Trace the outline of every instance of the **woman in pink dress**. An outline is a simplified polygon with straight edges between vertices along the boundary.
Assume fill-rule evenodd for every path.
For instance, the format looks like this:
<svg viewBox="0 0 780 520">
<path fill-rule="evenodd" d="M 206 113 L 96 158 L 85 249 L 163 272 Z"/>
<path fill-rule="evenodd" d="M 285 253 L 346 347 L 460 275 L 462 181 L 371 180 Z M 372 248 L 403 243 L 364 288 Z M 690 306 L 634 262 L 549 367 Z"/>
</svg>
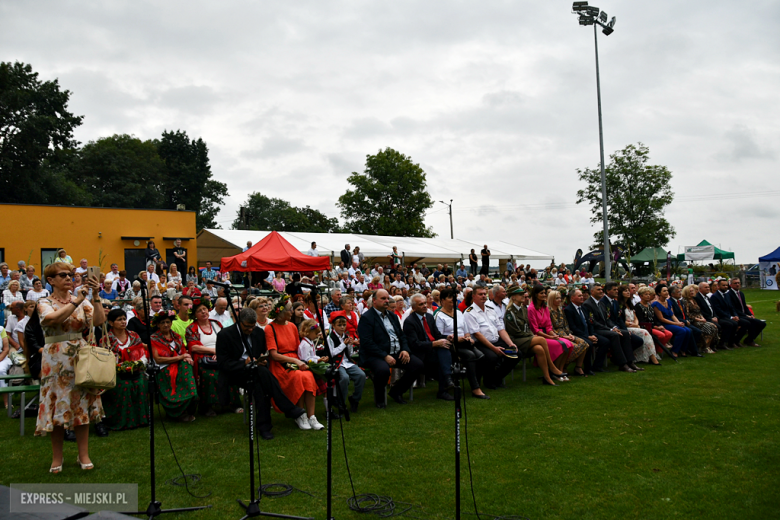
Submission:
<svg viewBox="0 0 780 520">
<path fill-rule="evenodd" d="M 562 369 L 566 364 L 568 357 L 568 353 L 572 346 L 571 342 L 561 337 L 553 331 L 550 312 L 547 303 L 547 288 L 538 284 L 533 287 L 531 294 L 531 302 L 528 308 L 528 313 L 529 323 L 533 334 L 546 339 L 551 359 L 557 368 Z M 567 375 L 564 370 L 562 380 L 568 380 Z"/>
</svg>

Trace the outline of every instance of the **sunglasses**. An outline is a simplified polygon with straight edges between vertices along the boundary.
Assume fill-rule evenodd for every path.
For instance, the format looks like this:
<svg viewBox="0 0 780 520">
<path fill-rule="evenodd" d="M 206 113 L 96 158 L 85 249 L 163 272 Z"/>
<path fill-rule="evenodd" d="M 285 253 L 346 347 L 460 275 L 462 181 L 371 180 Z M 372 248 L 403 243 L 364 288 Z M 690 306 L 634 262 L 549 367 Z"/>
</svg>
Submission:
<svg viewBox="0 0 780 520">
<path fill-rule="evenodd" d="M 54 276 L 61 278 L 71 278 L 76 274 L 73 272 L 61 272 L 59 273 L 58 273 Z"/>
</svg>

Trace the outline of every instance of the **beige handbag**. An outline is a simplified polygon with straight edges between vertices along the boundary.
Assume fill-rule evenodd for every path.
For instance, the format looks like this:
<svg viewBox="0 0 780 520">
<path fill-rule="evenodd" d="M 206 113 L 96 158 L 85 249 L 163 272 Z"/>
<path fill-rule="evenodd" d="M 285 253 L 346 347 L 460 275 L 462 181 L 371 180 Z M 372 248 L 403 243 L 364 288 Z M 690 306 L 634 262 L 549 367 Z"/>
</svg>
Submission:
<svg viewBox="0 0 780 520">
<path fill-rule="evenodd" d="M 75 369 L 75 385 L 88 389 L 96 393 L 101 393 L 96 391 L 102 391 L 116 387 L 116 357 L 109 349 L 98 345 L 95 340 L 94 327 L 90 324 L 90 332 L 87 340 L 89 344 L 78 348 Z M 102 345 L 108 345 L 109 341 L 105 322 L 102 326 L 103 334 L 101 341 Z"/>
</svg>

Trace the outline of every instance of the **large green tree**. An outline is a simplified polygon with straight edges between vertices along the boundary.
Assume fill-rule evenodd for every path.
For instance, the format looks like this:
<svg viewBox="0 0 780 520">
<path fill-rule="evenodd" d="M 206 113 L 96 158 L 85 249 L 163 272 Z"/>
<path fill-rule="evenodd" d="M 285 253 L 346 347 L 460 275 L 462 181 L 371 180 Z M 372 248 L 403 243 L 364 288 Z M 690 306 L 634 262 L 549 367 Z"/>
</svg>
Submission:
<svg viewBox="0 0 780 520">
<path fill-rule="evenodd" d="M 636 145 L 629 145 L 609 156 L 611 161 L 605 168 L 609 232 L 611 243 L 623 243 L 629 247 L 632 255 L 647 247 L 663 247 L 676 235 L 675 230 L 664 216 L 664 210 L 672 201 L 674 194 L 670 184 L 672 173 L 664 166 L 649 164 L 649 148 L 640 142 Z M 600 166 L 594 169 L 577 169 L 579 180 L 585 182 L 585 188 L 577 191 L 577 203 L 586 203 L 590 206 L 592 213 L 590 220 L 591 224 L 603 224 Z M 596 246 L 603 244 L 603 229 L 593 234 Z"/>
<path fill-rule="evenodd" d="M 364 173 L 353 172 L 348 179 L 348 183 L 353 187 L 338 199 L 337 205 L 345 222 L 344 229 L 356 233 L 396 236 L 435 237 L 432 229 L 425 226 L 423 219 L 425 211 L 434 205 L 426 188 L 426 175 L 422 168 L 408 157 L 393 149 L 387 148 L 374 155 L 367 155 Z"/>
<path fill-rule="evenodd" d="M 301 208 L 295 207 L 285 200 L 277 198 L 270 198 L 258 192 L 254 192 L 247 199 L 243 206 L 244 221 L 240 210 L 233 224 L 233 229 L 245 229 L 306 232 L 339 232 L 338 219 L 328 217 L 319 211 L 308 206 Z"/>
<path fill-rule="evenodd" d="M 197 211 L 196 225 L 198 230 L 208 227 L 217 227 L 215 218 L 228 193 L 226 184 L 213 179 L 208 156 L 208 149 L 203 139 L 190 140 L 185 132 L 179 130 L 175 132 L 165 131 L 156 146 L 159 156 L 165 164 L 162 188 L 163 207 L 167 209 L 176 209 L 179 204 L 183 204 L 187 210 Z"/>
<path fill-rule="evenodd" d="M 13 63 L 1 62 L 0 67 L 0 202 L 21 203 L 55 203 L 62 204 L 83 203 L 84 195 L 77 184 L 67 179 L 67 167 L 78 144 L 73 138 L 73 130 L 81 124 L 83 117 L 74 115 L 66 109 L 71 93 L 67 90 L 61 91 L 57 80 L 41 81 L 30 65 L 17 62 Z"/>
<path fill-rule="evenodd" d="M 90 205 L 101 207 L 152 208 L 164 208 L 165 164 L 159 156 L 156 143 L 152 140 L 143 140 L 126 134 L 102 138 L 88 143 L 81 149 L 78 160 L 74 162 L 72 169 L 74 178 L 80 179 L 90 196 Z"/>
</svg>

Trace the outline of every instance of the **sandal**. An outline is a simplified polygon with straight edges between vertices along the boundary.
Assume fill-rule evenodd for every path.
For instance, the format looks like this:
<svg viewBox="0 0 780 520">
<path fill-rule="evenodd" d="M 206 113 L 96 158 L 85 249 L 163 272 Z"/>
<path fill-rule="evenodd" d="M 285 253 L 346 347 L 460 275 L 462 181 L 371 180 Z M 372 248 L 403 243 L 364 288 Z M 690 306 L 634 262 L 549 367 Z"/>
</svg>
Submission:
<svg viewBox="0 0 780 520">
<path fill-rule="evenodd" d="M 242 414 L 244 413 L 244 409 L 240 407 L 234 410 L 233 413 L 238 414 Z"/>
<path fill-rule="evenodd" d="M 55 474 L 57 474 L 61 472 L 63 467 L 62 464 L 61 465 L 53 467 L 50 467 L 49 472 Z"/>
<path fill-rule="evenodd" d="M 86 464 L 82 464 L 80 461 L 79 457 L 77 455 L 77 462 L 80 466 L 82 470 L 91 470 L 94 468 L 94 464 L 90 462 L 91 463 Z"/>
<path fill-rule="evenodd" d="M 573 374 L 574 376 L 583 377 L 587 377 L 587 374 L 585 374 L 583 368 L 581 367 L 575 367 Z"/>
</svg>

